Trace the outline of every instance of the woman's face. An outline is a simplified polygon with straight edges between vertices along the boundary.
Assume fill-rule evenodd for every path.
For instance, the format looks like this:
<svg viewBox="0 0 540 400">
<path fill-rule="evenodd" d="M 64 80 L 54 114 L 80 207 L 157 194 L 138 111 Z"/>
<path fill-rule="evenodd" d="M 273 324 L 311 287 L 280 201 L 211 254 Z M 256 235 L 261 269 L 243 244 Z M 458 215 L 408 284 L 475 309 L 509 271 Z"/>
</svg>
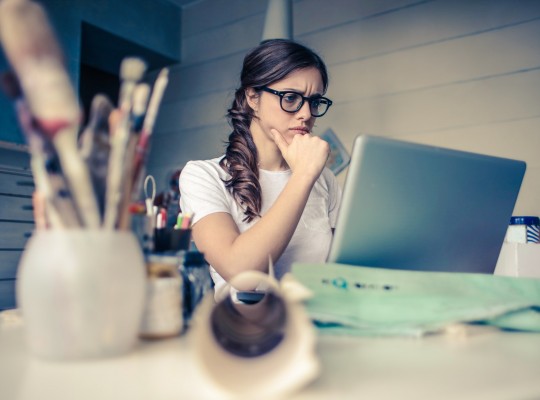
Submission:
<svg viewBox="0 0 540 400">
<path fill-rule="evenodd" d="M 315 123 L 315 117 L 311 116 L 307 100 L 296 113 L 290 113 L 283 110 L 280 105 L 280 97 L 274 94 L 262 91 L 257 96 L 251 88 L 248 92 L 248 102 L 253 109 L 255 117 L 252 121 L 251 128 L 254 135 L 261 134 L 272 140 L 270 129 L 274 128 L 280 132 L 286 141 L 290 144 L 295 135 L 302 135 L 310 133 Z M 310 97 L 318 95 L 322 96 L 324 88 L 320 72 L 315 67 L 305 68 L 293 72 L 283 79 L 268 85 L 268 88 L 278 91 L 292 91 L 300 94 L 306 97 Z"/>
</svg>

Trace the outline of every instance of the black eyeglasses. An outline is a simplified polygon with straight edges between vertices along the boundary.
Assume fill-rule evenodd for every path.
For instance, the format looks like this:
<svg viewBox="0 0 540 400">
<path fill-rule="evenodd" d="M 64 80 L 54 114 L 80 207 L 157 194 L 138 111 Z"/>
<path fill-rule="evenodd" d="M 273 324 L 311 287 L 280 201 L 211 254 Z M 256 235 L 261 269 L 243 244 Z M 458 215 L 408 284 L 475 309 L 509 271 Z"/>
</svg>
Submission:
<svg viewBox="0 0 540 400">
<path fill-rule="evenodd" d="M 277 91 L 264 86 L 259 88 L 259 89 L 280 97 L 280 105 L 283 110 L 290 113 L 294 113 L 300 110 L 306 101 L 308 102 L 311 115 L 314 117 L 320 117 L 324 115 L 332 104 L 331 100 L 322 96 L 310 97 L 306 97 L 296 92 L 290 91 Z"/>
</svg>

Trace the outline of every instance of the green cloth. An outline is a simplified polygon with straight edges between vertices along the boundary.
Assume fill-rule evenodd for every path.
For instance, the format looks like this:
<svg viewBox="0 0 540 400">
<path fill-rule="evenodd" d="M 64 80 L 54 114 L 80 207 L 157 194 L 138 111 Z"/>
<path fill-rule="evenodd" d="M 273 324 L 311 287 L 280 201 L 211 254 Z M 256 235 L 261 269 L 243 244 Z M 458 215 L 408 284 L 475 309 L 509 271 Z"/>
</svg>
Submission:
<svg viewBox="0 0 540 400">
<path fill-rule="evenodd" d="M 306 302 L 307 312 L 322 332 L 372 336 L 420 336 L 427 333 L 435 332 L 455 323 L 478 323 L 491 325 L 506 329 L 540 332 L 540 279 L 498 276 L 483 274 L 412 271 L 354 266 L 339 264 L 311 264 L 297 263 L 292 266 L 292 274 L 295 279 L 314 293 Z"/>
</svg>

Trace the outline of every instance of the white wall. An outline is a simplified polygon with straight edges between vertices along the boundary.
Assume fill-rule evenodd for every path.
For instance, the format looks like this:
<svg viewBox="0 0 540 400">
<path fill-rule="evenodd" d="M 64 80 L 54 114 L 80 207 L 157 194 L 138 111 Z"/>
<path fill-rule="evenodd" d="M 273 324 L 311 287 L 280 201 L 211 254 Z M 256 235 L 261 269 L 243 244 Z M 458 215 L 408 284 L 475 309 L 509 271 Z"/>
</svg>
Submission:
<svg viewBox="0 0 540 400">
<path fill-rule="evenodd" d="M 294 38 L 315 49 L 327 62 L 331 79 L 328 94 L 335 104 L 327 115 L 318 121 L 316 129 L 322 132 L 330 126 L 350 150 L 355 135 L 369 133 L 424 143 L 525 160 L 529 166 L 514 214 L 540 215 L 540 163 L 538 153 L 540 146 L 540 1 L 534 0 L 295 0 L 294 5 Z M 224 116 L 237 82 L 244 54 L 259 43 L 263 28 L 266 0 L 204 0 L 182 10 L 183 63 L 172 69 L 170 85 L 158 119 L 149 168 L 162 185 L 168 171 L 192 159 L 215 157 L 222 154 L 229 129 Z M 346 173 L 342 172 L 338 177 L 342 183 Z"/>
</svg>

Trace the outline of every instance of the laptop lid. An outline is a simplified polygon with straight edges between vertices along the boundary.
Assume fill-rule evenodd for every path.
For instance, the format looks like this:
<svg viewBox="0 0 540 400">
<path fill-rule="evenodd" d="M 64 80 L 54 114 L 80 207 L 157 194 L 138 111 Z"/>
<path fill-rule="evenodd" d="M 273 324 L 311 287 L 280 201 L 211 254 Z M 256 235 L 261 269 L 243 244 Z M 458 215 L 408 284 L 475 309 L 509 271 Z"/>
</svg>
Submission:
<svg viewBox="0 0 540 400">
<path fill-rule="evenodd" d="M 328 262 L 367 266 L 429 271 L 443 271 L 493 273 L 525 172 L 526 164 L 520 161 L 406 142 L 377 136 L 360 135 L 354 141 L 349 168 L 344 186 L 341 206 L 329 255 Z"/>
</svg>

